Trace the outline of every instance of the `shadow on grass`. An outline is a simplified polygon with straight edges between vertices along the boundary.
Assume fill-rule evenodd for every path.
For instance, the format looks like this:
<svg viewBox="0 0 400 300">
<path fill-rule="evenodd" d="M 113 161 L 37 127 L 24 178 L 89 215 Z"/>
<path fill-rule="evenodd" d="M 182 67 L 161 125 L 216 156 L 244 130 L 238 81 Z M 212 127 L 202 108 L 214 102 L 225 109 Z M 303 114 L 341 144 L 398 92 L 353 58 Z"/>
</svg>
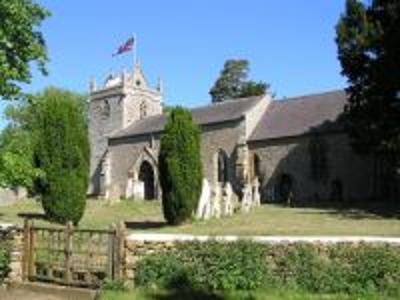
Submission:
<svg viewBox="0 0 400 300">
<path fill-rule="evenodd" d="M 38 213 L 24 212 L 22 213 L 18 213 L 17 216 L 24 219 L 35 220 L 42 220 L 46 221 L 48 220 L 45 214 L 43 213 Z"/>
<path fill-rule="evenodd" d="M 188 290 L 184 291 L 178 290 L 173 290 L 175 291 L 163 292 L 165 293 L 153 292 L 147 292 L 146 295 L 149 299 L 160 300 L 174 300 L 178 299 L 193 300 L 222 300 L 226 299 L 226 297 L 209 292 L 203 291 Z"/>
<path fill-rule="evenodd" d="M 324 214 L 338 216 L 344 218 L 357 220 L 368 219 L 400 219 L 400 203 L 372 201 L 367 201 L 363 202 L 312 202 L 294 203 L 293 208 L 306 208 L 322 210 L 323 211 L 311 211 L 301 212 L 304 214 Z M 276 206 L 286 206 L 284 203 L 277 203 Z"/>
<path fill-rule="evenodd" d="M 162 228 L 167 226 L 167 224 L 166 222 L 154 221 L 126 221 L 125 224 L 127 229 L 138 230 L 157 229 Z"/>
</svg>

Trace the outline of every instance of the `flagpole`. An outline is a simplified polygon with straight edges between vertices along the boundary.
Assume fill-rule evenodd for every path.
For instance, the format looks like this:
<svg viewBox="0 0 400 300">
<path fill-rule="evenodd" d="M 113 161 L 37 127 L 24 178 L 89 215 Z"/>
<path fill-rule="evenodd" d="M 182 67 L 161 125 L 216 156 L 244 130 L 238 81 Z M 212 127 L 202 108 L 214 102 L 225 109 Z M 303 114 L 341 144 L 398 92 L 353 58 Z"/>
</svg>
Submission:
<svg viewBox="0 0 400 300">
<path fill-rule="evenodd" d="M 135 32 L 133 36 L 134 40 L 134 45 L 133 54 L 134 66 L 136 65 L 137 61 L 137 37 Z"/>
</svg>

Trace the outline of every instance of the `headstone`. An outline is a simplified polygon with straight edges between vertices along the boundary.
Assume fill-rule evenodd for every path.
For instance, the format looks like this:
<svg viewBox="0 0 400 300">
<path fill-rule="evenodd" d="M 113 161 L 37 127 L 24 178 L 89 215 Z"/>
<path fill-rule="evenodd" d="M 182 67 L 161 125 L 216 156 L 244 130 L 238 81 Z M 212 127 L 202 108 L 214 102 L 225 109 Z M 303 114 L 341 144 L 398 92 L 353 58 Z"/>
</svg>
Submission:
<svg viewBox="0 0 400 300">
<path fill-rule="evenodd" d="M 129 178 L 128 179 L 126 188 L 125 197 L 128 199 L 139 200 L 143 200 L 145 197 L 145 191 L 144 182 L 140 180 L 139 180 L 137 172 L 133 171 L 128 174 Z"/>
<path fill-rule="evenodd" d="M 133 198 L 139 200 L 144 200 L 145 198 L 145 189 L 144 182 L 139 180 L 133 180 Z"/>
<path fill-rule="evenodd" d="M 246 183 L 243 188 L 242 190 L 242 194 L 243 196 L 241 202 L 241 211 L 246 213 L 250 211 L 252 203 L 252 192 L 251 187 L 249 183 Z"/>
<path fill-rule="evenodd" d="M 196 218 L 199 219 L 209 219 L 211 216 L 211 190 L 208 182 L 206 178 L 203 178 L 202 186 L 202 190 L 197 209 L 196 214 Z"/>
<path fill-rule="evenodd" d="M 128 199 L 133 198 L 133 178 L 128 178 L 128 179 L 126 187 L 125 198 Z"/>
<path fill-rule="evenodd" d="M 252 190 L 253 188 L 253 192 L 252 194 L 253 200 L 252 202 L 253 206 L 260 206 L 261 204 L 259 188 L 260 188 L 260 184 L 257 176 L 255 179 L 254 177 L 253 185 Z"/>
<path fill-rule="evenodd" d="M 216 183 L 212 192 L 212 195 L 211 200 L 212 198 L 211 205 L 211 216 L 213 217 L 220 218 L 221 216 L 221 207 L 222 189 L 220 183 Z"/>
<path fill-rule="evenodd" d="M 227 182 L 224 187 L 223 193 L 222 210 L 222 215 L 225 216 L 231 216 L 233 213 L 234 208 L 233 201 L 233 193 L 231 185 L 229 182 Z"/>
</svg>

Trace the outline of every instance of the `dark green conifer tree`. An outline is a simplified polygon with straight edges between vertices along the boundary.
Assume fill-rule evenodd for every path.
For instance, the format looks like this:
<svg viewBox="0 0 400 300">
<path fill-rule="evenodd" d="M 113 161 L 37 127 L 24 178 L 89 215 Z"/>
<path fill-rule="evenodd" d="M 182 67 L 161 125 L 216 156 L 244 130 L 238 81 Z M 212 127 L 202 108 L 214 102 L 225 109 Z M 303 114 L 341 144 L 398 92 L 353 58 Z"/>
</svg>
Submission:
<svg viewBox="0 0 400 300">
<path fill-rule="evenodd" d="M 72 222 L 77 225 L 84 213 L 88 183 L 89 163 L 89 146 L 86 121 L 82 113 L 82 100 L 76 95 L 69 92 L 51 88 L 46 90 L 41 94 L 37 96 L 34 112 L 35 118 L 32 125 L 35 144 L 34 152 L 36 165 L 44 173 L 37 185 L 36 190 L 41 196 L 42 204 L 47 217 L 51 220 L 61 223 Z"/>
<path fill-rule="evenodd" d="M 162 203 L 164 216 L 168 223 L 174 225 L 179 224 L 190 219 L 197 206 L 201 192 L 202 182 L 202 167 L 200 153 L 200 133 L 199 129 L 193 122 L 190 111 L 183 108 L 177 107 L 170 111 L 164 133 L 161 139 L 159 159 L 160 179 L 162 190 Z"/>
</svg>

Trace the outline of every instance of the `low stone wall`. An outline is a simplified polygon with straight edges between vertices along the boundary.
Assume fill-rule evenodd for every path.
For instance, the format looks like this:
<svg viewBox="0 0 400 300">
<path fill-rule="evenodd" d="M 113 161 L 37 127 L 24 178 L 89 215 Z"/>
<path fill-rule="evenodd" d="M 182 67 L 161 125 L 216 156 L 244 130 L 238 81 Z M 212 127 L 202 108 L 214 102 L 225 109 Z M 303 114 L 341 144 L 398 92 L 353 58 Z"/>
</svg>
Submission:
<svg viewBox="0 0 400 300">
<path fill-rule="evenodd" d="M 21 229 L 17 227 L 10 224 L 0 224 L 0 241 L 6 242 L 11 246 L 10 253 L 10 273 L 9 273 L 5 283 L 18 282 L 22 282 L 23 250 L 23 234 Z"/>
<path fill-rule="evenodd" d="M 267 244 L 284 244 L 309 243 L 322 245 L 327 244 L 337 244 L 341 243 L 360 244 L 388 244 L 400 246 L 400 238 L 384 237 L 373 237 L 351 236 L 337 237 L 333 236 L 329 237 L 325 236 L 249 236 L 245 237 L 235 236 L 207 236 L 180 234 L 132 234 L 126 237 L 125 250 L 125 277 L 129 282 L 133 282 L 137 262 L 145 256 L 156 252 L 165 251 L 173 248 L 179 243 L 191 242 L 195 241 L 202 242 L 212 241 L 227 242 L 233 242 L 241 240 L 249 240 L 256 243 Z"/>
<path fill-rule="evenodd" d="M 9 205 L 27 197 L 27 190 L 23 188 L 19 188 L 15 189 L 16 190 L 10 189 L 0 188 L 0 206 L 3 205 Z"/>
<path fill-rule="evenodd" d="M 281 244 L 312 243 L 318 245 L 345 243 L 356 244 L 389 244 L 400 247 L 400 238 L 390 237 L 368 237 L 350 236 L 344 237 L 308 236 L 253 236 L 249 237 L 231 236 L 207 236 L 180 234 L 131 234 L 126 236 L 124 246 L 124 253 L 122 261 L 122 277 L 133 284 L 137 262 L 145 256 L 156 252 L 167 251 L 174 248 L 178 244 L 196 241 L 201 242 L 213 241 L 228 242 L 233 242 L 241 240 L 249 240 L 256 243 L 267 244 Z M 10 265 L 11 271 L 6 282 L 7 283 L 23 282 L 23 258 L 24 252 L 23 233 L 22 229 L 8 224 L 0 224 L 0 241 L 8 241 L 11 246 L 11 260 Z"/>
</svg>

